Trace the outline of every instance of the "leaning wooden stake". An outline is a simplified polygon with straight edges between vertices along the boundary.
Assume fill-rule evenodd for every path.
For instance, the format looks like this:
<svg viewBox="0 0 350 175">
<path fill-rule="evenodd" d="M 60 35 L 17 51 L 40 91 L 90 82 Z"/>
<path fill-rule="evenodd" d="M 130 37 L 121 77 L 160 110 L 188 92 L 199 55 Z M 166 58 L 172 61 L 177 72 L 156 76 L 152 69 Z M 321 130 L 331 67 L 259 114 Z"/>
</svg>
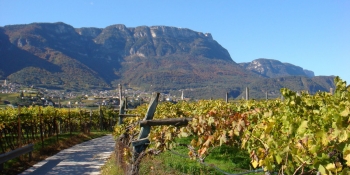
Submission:
<svg viewBox="0 0 350 175">
<path fill-rule="evenodd" d="M 147 138 L 150 132 L 151 126 L 147 125 L 141 127 L 141 130 L 139 135 L 138 140 L 132 142 L 133 150 L 132 164 L 132 168 L 130 174 L 134 175 L 139 173 L 138 172 L 139 165 L 137 162 L 138 159 L 140 154 L 145 150 L 150 142 L 151 141 Z M 156 96 L 151 100 L 145 117 L 143 120 L 144 121 L 148 120 L 152 120 L 158 104 L 158 101 L 160 93 L 156 93 Z"/>
</svg>

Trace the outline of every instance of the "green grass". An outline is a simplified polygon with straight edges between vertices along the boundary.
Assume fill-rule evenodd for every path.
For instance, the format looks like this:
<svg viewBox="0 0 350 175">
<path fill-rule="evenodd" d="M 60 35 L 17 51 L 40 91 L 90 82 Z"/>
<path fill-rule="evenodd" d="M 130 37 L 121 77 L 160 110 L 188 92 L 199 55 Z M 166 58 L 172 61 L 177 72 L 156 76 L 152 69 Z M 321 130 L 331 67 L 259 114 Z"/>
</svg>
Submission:
<svg viewBox="0 0 350 175">
<path fill-rule="evenodd" d="M 248 153 L 237 148 L 223 145 L 214 149 L 205 160 L 206 165 L 201 164 L 196 160 L 192 160 L 187 156 L 189 151 L 186 147 L 179 146 L 175 148 L 171 151 L 165 151 L 158 155 L 154 156 L 148 156 L 144 157 L 141 163 L 139 173 L 145 175 L 182 175 L 186 174 L 195 175 L 222 175 L 223 173 L 212 167 L 215 166 L 226 172 L 234 174 L 235 173 L 245 172 L 251 170 L 250 159 Z M 124 174 L 120 172 L 122 171 L 117 165 L 114 158 L 111 158 L 107 163 L 102 171 L 103 172 L 109 172 L 105 174 Z M 175 141 L 178 143 L 190 144 L 191 138 L 182 138 Z M 262 173 L 250 173 L 250 175 L 257 174 L 261 175 Z M 179 154 L 183 156 L 177 155 Z"/>
<path fill-rule="evenodd" d="M 114 153 L 113 153 L 109 159 L 107 161 L 104 166 L 101 167 L 101 175 L 120 175 L 124 174 L 123 170 L 121 169 L 117 166 L 116 167 L 117 162 L 116 161 L 116 157 Z"/>
<path fill-rule="evenodd" d="M 214 168 L 214 166 L 226 172 L 231 173 L 236 173 L 245 172 L 253 169 L 251 168 L 249 154 L 244 150 L 240 150 L 239 148 L 225 145 L 223 145 L 220 147 L 214 148 L 210 153 L 208 157 L 206 157 L 204 161 L 206 165 L 201 164 L 196 160 L 192 160 L 186 157 L 190 149 L 183 147 L 179 146 L 171 151 L 164 152 L 157 156 L 151 156 L 146 158 L 142 161 L 140 170 L 140 174 L 155 174 L 153 173 L 160 174 L 161 171 L 166 174 L 188 174 L 199 175 L 206 174 L 219 175 L 224 174 L 218 170 Z M 178 143 L 190 144 L 191 138 L 182 138 L 175 141 Z M 159 164 L 160 169 L 156 170 L 154 164 Z M 177 155 L 181 154 L 182 156 Z M 176 152 L 177 154 L 173 153 Z"/>
</svg>

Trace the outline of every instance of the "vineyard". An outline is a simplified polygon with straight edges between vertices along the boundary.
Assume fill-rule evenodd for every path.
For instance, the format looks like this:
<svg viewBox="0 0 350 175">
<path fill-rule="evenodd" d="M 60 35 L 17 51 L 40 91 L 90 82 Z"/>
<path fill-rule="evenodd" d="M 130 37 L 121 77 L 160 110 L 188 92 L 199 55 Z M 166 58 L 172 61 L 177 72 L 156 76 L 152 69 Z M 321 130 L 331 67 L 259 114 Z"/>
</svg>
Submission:
<svg viewBox="0 0 350 175">
<path fill-rule="evenodd" d="M 147 138 L 150 140 L 145 151 L 139 155 L 154 154 L 180 147 L 188 148 L 188 157 L 204 164 L 207 158 L 215 148 L 224 146 L 235 150 L 239 149 L 247 152 L 250 156 L 251 167 L 272 173 L 285 174 L 348 174 L 350 163 L 350 129 L 349 124 L 350 118 L 350 89 L 338 76 L 335 80 L 337 90 L 333 93 L 321 92 L 311 95 L 306 92 L 298 93 L 285 89 L 281 89 L 283 100 L 279 99 L 258 101 L 252 100 L 227 103 L 219 100 L 201 100 L 196 102 L 160 103 L 157 107 L 153 119 L 176 119 L 180 118 L 191 119 L 187 125 L 169 125 L 153 126 Z M 117 156 L 123 168 L 138 166 L 131 146 L 141 131 L 140 122 L 143 117 L 126 117 L 122 124 L 115 127 L 114 135 L 119 136 Z M 145 114 L 148 110 L 145 104 L 131 112 L 135 114 Z M 179 138 L 190 138 L 190 142 L 186 144 L 175 142 Z"/>
<path fill-rule="evenodd" d="M 78 108 L 73 109 L 65 108 L 42 107 L 38 106 L 31 107 L 24 107 L 0 109 L 0 150 L 1 154 L 19 148 L 24 145 L 31 143 L 37 143 L 44 147 L 44 139 L 49 137 L 56 136 L 58 142 L 60 134 L 79 132 L 88 133 L 92 130 L 112 130 L 116 122 L 116 117 L 119 113 L 111 109 L 101 108 L 98 110 L 92 111 L 82 110 Z"/>
</svg>

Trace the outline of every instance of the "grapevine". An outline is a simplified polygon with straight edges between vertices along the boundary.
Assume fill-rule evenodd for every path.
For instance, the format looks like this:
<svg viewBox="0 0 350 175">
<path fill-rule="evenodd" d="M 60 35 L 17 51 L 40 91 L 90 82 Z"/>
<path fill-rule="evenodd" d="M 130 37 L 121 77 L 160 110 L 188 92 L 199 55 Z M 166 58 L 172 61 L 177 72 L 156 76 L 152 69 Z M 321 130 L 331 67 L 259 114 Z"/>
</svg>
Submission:
<svg viewBox="0 0 350 175">
<path fill-rule="evenodd" d="M 235 103 L 226 103 L 221 100 L 201 100 L 196 102 L 160 103 L 157 108 L 154 119 L 177 118 L 193 118 L 187 126 L 182 127 L 168 126 L 152 126 L 149 137 L 151 144 L 148 149 L 157 149 L 163 151 L 176 147 L 175 138 L 180 137 L 190 137 L 192 140 L 189 146 L 189 156 L 204 161 L 206 156 L 210 154 L 211 150 L 224 144 L 243 149 L 250 153 L 251 165 L 255 168 L 262 168 L 266 171 L 282 174 L 345 174 L 349 172 L 350 160 L 350 125 L 350 89 L 340 78 L 336 76 L 336 90 L 334 95 L 326 92 L 319 92 L 313 95 L 303 92 L 299 94 L 284 88 L 280 90 L 285 100 L 276 99 L 265 101 L 245 100 Z M 136 138 L 140 128 L 136 123 L 143 118 L 126 118 L 124 125 L 115 126 L 115 135 L 121 135 L 127 130 L 132 140 Z M 137 108 L 133 113 L 145 114 L 148 106 L 144 105 Z"/>
</svg>

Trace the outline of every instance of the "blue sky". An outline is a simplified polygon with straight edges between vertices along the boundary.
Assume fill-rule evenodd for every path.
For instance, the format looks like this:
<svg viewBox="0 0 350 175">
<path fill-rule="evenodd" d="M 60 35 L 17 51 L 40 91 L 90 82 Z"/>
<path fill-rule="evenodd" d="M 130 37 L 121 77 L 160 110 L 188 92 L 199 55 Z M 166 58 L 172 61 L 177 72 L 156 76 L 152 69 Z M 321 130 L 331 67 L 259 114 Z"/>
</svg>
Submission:
<svg viewBox="0 0 350 175">
<path fill-rule="evenodd" d="M 129 27 L 162 25 L 186 28 L 205 33 L 211 33 L 214 39 L 227 49 L 235 62 L 248 62 L 258 58 L 265 58 L 274 59 L 290 63 L 314 71 L 316 75 L 337 75 L 349 83 L 350 79 L 350 1 L 346 0 L 333 1 L 329 0 L 225 0 L 218 1 L 192 0 L 88 0 L 0 0 L 0 26 L 15 24 L 26 24 L 36 22 L 64 22 L 76 28 L 83 27 L 97 27 L 102 28 L 115 24 L 123 24 Z"/>
</svg>

